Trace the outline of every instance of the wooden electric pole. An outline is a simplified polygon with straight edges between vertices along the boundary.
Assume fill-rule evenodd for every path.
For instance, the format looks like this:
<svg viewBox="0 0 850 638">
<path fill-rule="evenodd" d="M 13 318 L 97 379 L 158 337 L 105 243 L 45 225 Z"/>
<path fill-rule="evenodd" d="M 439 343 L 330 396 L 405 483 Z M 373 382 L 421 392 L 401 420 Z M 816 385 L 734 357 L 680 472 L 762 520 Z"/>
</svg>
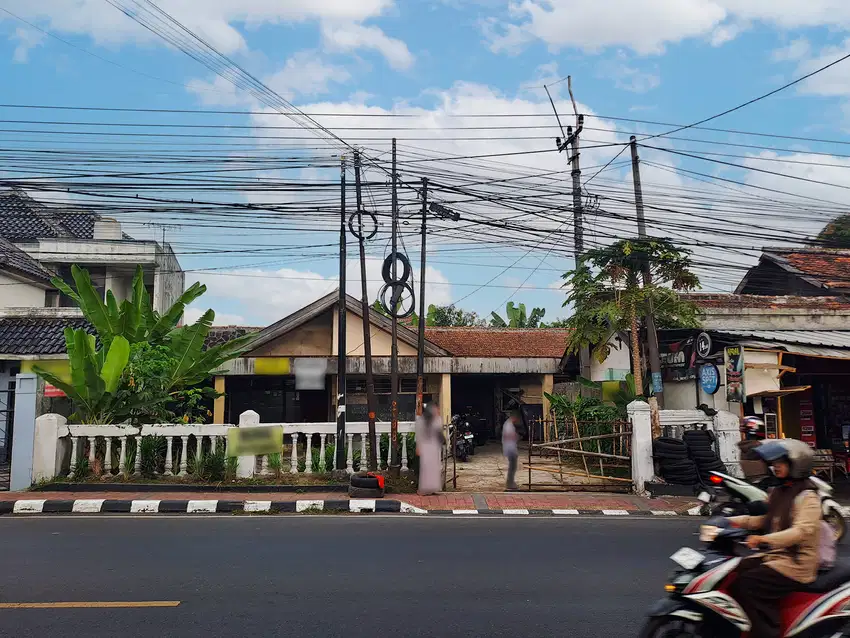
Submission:
<svg viewBox="0 0 850 638">
<path fill-rule="evenodd" d="M 420 272 L 419 311 L 418 328 L 417 373 L 416 415 L 421 416 L 423 412 L 424 378 L 424 354 L 426 317 L 425 294 L 426 250 L 426 223 L 428 207 L 428 178 L 422 178 L 422 192 L 421 243 Z"/>
<path fill-rule="evenodd" d="M 363 340 L 366 380 L 368 421 L 368 429 L 369 451 L 368 468 L 372 471 L 377 470 L 377 447 L 374 381 L 372 368 L 371 345 L 371 333 L 370 312 L 368 298 L 365 243 L 365 229 L 363 217 L 361 185 L 360 156 L 359 152 L 355 152 L 355 181 L 358 223 L 359 227 L 359 248 L 361 281 Z"/>
<path fill-rule="evenodd" d="M 344 156 L 341 160 L 341 198 L 340 231 L 339 289 L 338 312 L 337 399 L 337 424 L 335 458 L 335 470 L 340 471 L 346 470 L 346 461 L 345 448 L 342 442 L 346 440 L 345 432 L 346 426 L 346 381 L 347 355 L 346 335 L 347 301 L 346 292 L 347 253 L 346 206 L 346 161 Z"/>
<path fill-rule="evenodd" d="M 650 366 L 652 391 L 649 401 L 652 422 L 653 436 L 656 437 L 661 435 L 659 408 L 663 406 L 663 385 L 658 340 L 654 316 L 651 306 L 645 318 L 646 324 L 649 361 Z M 630 143 L 638 233 L 640 238 L 647 238 L 646 225 L 639 166 L 639 158 L 635 136 L 631 136 Z M 652 284 L 651 265 L 647 260 L 643 265 L 643 282 L 645 288 Z"/>
<path fill-rule="evenodd" d="M 391 334 L 391 427 L 389 445 L 390 443 L 390 476 L 396 478 L 400 475 L 400 465 L 397 447 L 398 441 L 398 394 L 399 386 L 398 363 L 398 305 L 394 304 L 391 314 L 392 327 Z M 391 250 L 392 265 L 391 269 L 392 281 L 397 282 L 397 272 L 398 256 L 397 247 L 398 225 L 397 162 L 397 145 L 396 138 L 392 138 L 392 171 Z M 391 295 L 391 300 L 395 300 L 396 296 L 394 288 Z"/>
</svg>

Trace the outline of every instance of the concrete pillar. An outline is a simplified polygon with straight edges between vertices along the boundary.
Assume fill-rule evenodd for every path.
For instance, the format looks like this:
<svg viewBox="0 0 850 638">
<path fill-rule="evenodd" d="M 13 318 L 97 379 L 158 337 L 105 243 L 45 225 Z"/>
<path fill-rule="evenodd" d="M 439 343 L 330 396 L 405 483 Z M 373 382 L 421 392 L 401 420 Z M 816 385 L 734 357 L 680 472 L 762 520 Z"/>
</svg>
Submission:
<svg viewBox="0 0 850 638">
<path fill-rule="evenodd" d="M 449 423 L 452 417 L 452 403 L 451 380 L 451 374 L 443 373 L 440 380 L 439 404 L 440 406 L 442 419 L 447 424 Z"/>
<path fill-rule="evenodd" d="M 222 376 L 216 376 L 214 379 L 214 389 L 222 395 L 214 400 L 213 413 L 213 423 L 217 424 L 221 424 L 225 423 L 225 399 L 226 377 Z"/>
<path fill-rule="evenodd" d="M 35 374 L 17 374 L 16 379 L 14 424 L 10 484 L 10 490 L 15 491 L 29 488 L 33 482 L 33 457 L 35 442 L 36 403 L 38 379 Z"/>
<path fill-rule="evenodd" d="M 744 477 L 740 462 L 740 452 L 738 444 L 741 440 L 740 424 L 739 419 L 735 414 L 725 411 L 718 411 L 713 420 L 713 428 L 717 439 L 718 453 L 722 462 L 726 465 L 727 473 L 740 478 Z"/>
<path fill-rule="evenodd" d="M 237 478 L 253 478 L 256 465 L 256 457 L 252 455 L 248 456 L 242 456 L 238 457 L 237 474 Z M 255 427 L 259 425 L 259 413 L 249 410 L 240 414 L 239 423 L 239 427 Z"/>
<path fill-rule="evenodd" d="M 636 494 L 643 495 L 647 493 L 645 483 L 652 480 L 654 473 L 654 467 L 652 447 L 652 430 L 650 410 L 648 403 L 640 401 L 634 401 L 628 405 L 627 410 L 632 432 L 632 457 L 631 461 L 634 490 Z"/>
<path fill-rule="evenodd" d="M 50 480 L 61 474 L 64 461 L 68 454 L 70 443 L 68 435 L 67 420 L 64 416 L 56 414 L 45 414 L 35 419 L 34 444 L 32 466 L 32 483 Z"/>
</svg>

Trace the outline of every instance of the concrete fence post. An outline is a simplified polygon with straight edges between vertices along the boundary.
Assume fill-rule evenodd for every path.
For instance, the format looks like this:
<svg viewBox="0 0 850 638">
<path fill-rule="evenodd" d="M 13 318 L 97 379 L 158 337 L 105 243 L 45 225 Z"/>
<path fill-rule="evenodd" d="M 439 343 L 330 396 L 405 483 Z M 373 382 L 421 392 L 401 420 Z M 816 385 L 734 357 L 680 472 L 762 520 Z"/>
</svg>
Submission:
<svg viewBox="0 0 850 638">
<path fill-rule="evenodd" d="M 10 480 L 10 490 L 15 491 L 29 488 L 33 482 L 33 459 L 35 440 L 36 403 L 37 395 L 37 376 L 33 374 L 18 374 L 16 378 L 14 423 Z"/>
<path fill-rule="evenodd" d="M 254 476 L 256 464 L 256 457 L 252 455 L 250 456 L 242 456 L 238 457 L 237 474 L 237 478 L 251 478 Z M 251 409 L 240 414 L 238 427 L 255 427 L 259 425 L 259 414 Z"/>
<path fill-rule="evenodd" d="M 69 431 L 67 425 L 67 419 L 61 415 L 49 413 L 38 417 L 35 421 L 35 427 L 32 472 L 32 482 L 36 483 L 40 481 L 51 480 L 62 473 L 64 462 L 69 456 Z"/>
<path fill-rule="evenodd" d="M 726 465 L 727 473 L 743 479 L 744 475 L 740 463 L 740 451 L 738 445 L 741 440 L 740 424 L 739 419 L 736 415 L 727 411 L 720 411 L 715 415 L 713 426 L 717 439 L 719 458 Z"/>
<path fill-rule="evenodd" d="M 631 424 L 632 432 L 631 464 L 633 485 L 635 493 L 639 495 L 645 495 L 647 491 L 645 486 L 646 482 L 651 481 L 654 475 L 654 469 L 652 445 L 652 429 L 650 409 L 649 405 L 642 401 L 634 401 L 627 406 L 628 418 Z"/>
</svg>

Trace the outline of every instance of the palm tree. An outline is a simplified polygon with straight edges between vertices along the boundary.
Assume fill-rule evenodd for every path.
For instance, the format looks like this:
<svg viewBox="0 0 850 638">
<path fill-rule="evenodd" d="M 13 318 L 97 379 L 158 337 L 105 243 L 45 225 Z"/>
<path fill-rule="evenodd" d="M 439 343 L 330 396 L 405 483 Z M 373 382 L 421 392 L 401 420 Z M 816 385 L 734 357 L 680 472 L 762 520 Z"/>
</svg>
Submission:
<svg viewBox="0 0 850 638">
<path fill-rule="evenodd" d="M 611 352 L 610 339 L 620 332 L 630 332 L 634 379 L 637 394 L 642 395 L 643 381 L 640 355 L 639 320 L 651 313 L 660 327 L 698 327 L 699 310 L 693 302 L 682 299 L 678 293 L 693 290 L 699 287 L 699 279 L 691 270 L 690 254 L 666 240 L 654 238 L 620 240 L 612 245 L 586 252 L 576 269 L 563 275 L 569 290 L 564 306 L 572 305 L 574 314 L 564 323 L 571 331 L 567 344 L 567 352 L 576 353 L 586 346 L 590 347 L 598 361 L 603 362 Z M 653 282 L 647 286 L 641 285 L 642 274 L 647 265 Z"/>
</svg>

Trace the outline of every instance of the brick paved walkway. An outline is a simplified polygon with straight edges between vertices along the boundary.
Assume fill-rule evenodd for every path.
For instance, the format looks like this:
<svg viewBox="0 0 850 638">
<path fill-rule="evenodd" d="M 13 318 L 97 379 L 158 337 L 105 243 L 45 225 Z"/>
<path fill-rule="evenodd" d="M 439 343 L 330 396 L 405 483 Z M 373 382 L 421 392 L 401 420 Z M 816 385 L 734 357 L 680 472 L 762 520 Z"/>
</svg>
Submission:
<svg viewBox="0 0 850 638">
<path fill-rule="evenodd" d="M 683 512 L 699 504 L 695 499 L 681 498 L 651 499 L 630 495 L 595 493 L 447 493 L 425 497 L 414 494 L 388 494 L 386 498 L 398 500 L 428 510 L 545 509 L 612 510 L 638 511 L 661 510 Z M 120 500 L 168 500 L 271 501 L 275 502 L 305 500 L 344 500 L 349 497 L 344 493 L 311 492 L 293 493 L 188 492 L 0 492 L 0 501 L 31 500 L 58 500 L 97 499 Z"/>
</svg>

